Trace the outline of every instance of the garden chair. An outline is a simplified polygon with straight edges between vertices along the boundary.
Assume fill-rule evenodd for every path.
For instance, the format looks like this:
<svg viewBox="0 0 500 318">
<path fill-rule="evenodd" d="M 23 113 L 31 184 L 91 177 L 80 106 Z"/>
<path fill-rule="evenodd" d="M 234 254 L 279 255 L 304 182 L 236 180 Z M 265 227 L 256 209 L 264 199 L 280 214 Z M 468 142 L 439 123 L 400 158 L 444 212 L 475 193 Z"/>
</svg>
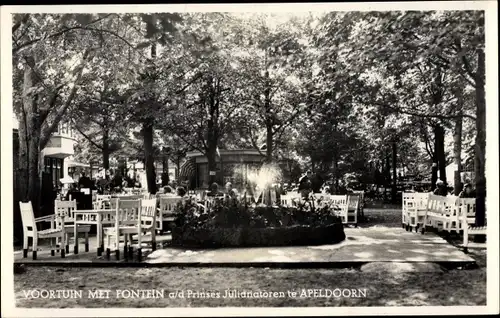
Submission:
<svg viewBox="0 0 500 318">
<path fill-rule="evenodd" d="M 354 195 L 348 195 L 347 206 L 347 223 L 350 224 L 354 224 L 357 228 L 357 220 L 359 207 L 360 197 L 360 196 L 356 194 Z"/>
<path fill-rule="evenodd" d="M 98 194 L 94 203 L 94 209 L 104 209 L 111 199 L 111 195 L 100 195 Z"/>
<path fill-rule="evenodd" d="M 82 225 L 77 227 L 77 233 L 74 233 L 74 211 L 77 210 L 77 205 L 76 200 L 69 201 L 65 201 L 55 200 L 54 205 L 55 215 L 65 213 L 66 216 L 64 220 L 65 238 L 66 246 L 65 244 L 66 253 L 69 253 L 69 240 L 70 234 L 73 234 L 73 238 L 77 244 L 78 240 L 77 236 L 81 233 L 85 234 L 84 235 L 85 252 L 89 252 L 89 236 L 91 225 Z M 77 253 L 77 250 L 74 251 Z M 60 247 L 63 248 L 63 246 Z"/>
<path fill-rule="evenodd" d="M 475 226 L 475 215 L 476 209 L 475 202 L 475 198 L 458 198 L 457 202 L 460 225 L 460 229 L 463 230 L 463 246 L 464 252 L 468 252 L 469 236 L 480 235 L 487 235 L 487 225 L 481 227 Z"/>
<path fill-rule="evenodd" d="M 114 249 L 117 261 L 120 257 L 119 247 L 121 235 L 124 235 L 125 247 L 127 244 L 127 239 L 126 235 L 131 235 L 129 232 L 131 227 L 136 227 L 139 219 L 141 200 L 116 200 L 116 207 L 110 211 L 110 218 L 104 221 L 102 225 L 108 225 L 112 222 L 115 223 L 111 226 L 103 227 L 104 238 L 107 243 L 106 246 L 106 256 L 109 258 L 111 251 L 111 239 L 114 238 Z"/>
<path fill-rule="evenodd" d="M 336 215 L 340 217 L 342 221 L 342 223 L 347 224 L 348 222 L 348 196 L 346 195 L 330 195 L 328 199 L 329 199 L 329 203 L 328 204 L 333 207 L 334 210 Z"/>
<path fill-rule="evenodd" d="M 23 258 L 27 258 L 29 245 L 28 242 L 29 237 L 31 237 L 33 241 L 32 250 L 32 259 L 37 260 L 38 242 L 41 239 L 50 239 L 51 251 L 51 256 L 55 255 L 53 240 L 57 241 L 59 239 L 61 246 L 60 245 L 61 258 L 65 258 L 65 250 L 63 247 L 65 244 L 65 227 L 60 225 L 64 224 L 64 220 L 66 216 L 66 211 L 62 210 L 53 215 L 44 216 L 44 217 L 35 218 L 34 215 L 31 201 L 27 202 L 28 203 L 19 202 L 23 227 Z M 42 222 L 48 222 L 52 225 L 50 229 L 38 230 L 37 224 Z"/>
<path fill-rule="evenodd" d="M 156 220 L 157 223 L 156 228 L 161 234 L 164 230 L 163 222 L 172 222 L 175 220 L 175 216 L 174 212 L 177 204 L 183 200 L 181 197 L 175 196 L 161 196 L 159 199 L 159 207 L 157 211 L 157 215 Z"/>
<path fill-rule="evenodd" d="M 423 225 L 425 216 L 427 212 L 428 204 L 429 197 L 430 193 L 413 193 L 404 192 L 402 195 L 402 227 L 409 231 L 411 231 L 414 227 L 416 232 L 419 228 Z"/>
<path fill-rule="evenodd" d="M 359 207 L 358 212 L 359 212 L 358 216 L 362 218 L 364 218 L 364 207 L 365 203 L 364 198 L 365 192 L 362 190 L 356 190 L 352 192 L 354 193 L 352 194 L 358 194 L 360 197 L 359 203 Z"/>
</svg>

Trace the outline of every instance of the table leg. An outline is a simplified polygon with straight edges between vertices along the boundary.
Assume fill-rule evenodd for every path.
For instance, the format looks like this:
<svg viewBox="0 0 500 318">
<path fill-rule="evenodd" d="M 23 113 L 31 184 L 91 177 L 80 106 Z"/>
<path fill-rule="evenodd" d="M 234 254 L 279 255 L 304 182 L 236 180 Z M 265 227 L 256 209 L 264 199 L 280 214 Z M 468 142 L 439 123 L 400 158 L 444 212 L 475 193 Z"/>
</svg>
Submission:
<svg viewBox="0 0 500 318">
<path fill-rule="evenodd" d="M 75 219 L 74 228 L 74 254 L 78 254 L 78 233 L 77 228 L 78 230 L 78 225 Z"/>
</svg>

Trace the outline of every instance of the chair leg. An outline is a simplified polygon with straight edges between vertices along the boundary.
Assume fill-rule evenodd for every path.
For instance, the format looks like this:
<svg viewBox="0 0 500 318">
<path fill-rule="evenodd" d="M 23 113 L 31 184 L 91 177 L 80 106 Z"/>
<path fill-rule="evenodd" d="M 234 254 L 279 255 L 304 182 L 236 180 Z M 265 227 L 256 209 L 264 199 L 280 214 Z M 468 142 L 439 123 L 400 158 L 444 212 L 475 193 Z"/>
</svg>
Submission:
<svg viewBox="0 0 500 318">
<path fill-rule="evenodd" d="M 142 248 L 139 246 L 137 250 L 137 258 L 140 263 L 142 260 Z"/>
<path fill-rule="evenodd" d="M 69 243 L 70 239 L 69 238 L 69 234 L 66 234 L 65 239 L 66 244 L 65 245 L 65 250 L 66 254 L 69 254 Z M 78 252 L 74 253 L 77 254 L 77 253 Z M 77 235 L 76 233 L 75 236 Z"/>
<path fill-rule="evenodd" d="M 115 252 L 116 260 L 119 260 L 120 253 L 119 250 L 120 234 L 117 228 L 117 232 L 115 234 Z"/>
<path fill-rule="evenodd" d="M 156 234 L 154 228 L 151 232 L 152 247 L 152 251 L 155 251 L 157 247 L 156 240 Z"/>
<path fill-rule="evenodd" d="M 23 239 L 23 258 L 27 258 L 28 256 L 28 238 L 27 234 L 24 234 Z M 25 232 L 27 231 L 25 230 L 24 230 Z"/>
<path fill-rule="evenodd" d="M 85 237 L 85 252 L 89 252 L 89 237 L 88 232 L 86 232 L 84 233 Z"/>
<path fill-rule="evenodd" d="M 66 235 L 62 235 L 61 238 L 61 247 L 65 247 L 64 248 L 61 248 L 61 258 L 65 258 L 66 253 L 66 249 L 65 248 L 67 242 L 66 239 Z"/>
<path fill-rule="evenodd" d="M 128 250 L 128 257 L 129 259 L 133 259 L 133 248 L 132 244 L 130 244 Z"/>
<path fill-rule="evenodd" d="M 79 232 L 75 231 L 74 236 L 74 254 L 78 254 L 79 252 L 79 246 L 78 248 L 79 242 L 78 237 L 78 233 Z"/>
<path fill-rule="evenodd" d="M 35 235 L 33 238 L 33 244 L 32 259 L 35 260 L 37 259 L 38 240 L 38 237 Z"/>
<path fill-rule="evenodd" d="M 50 244 L 51 256 L 55 256 L 54 244 L 55 238 L 50 238 Z"/>
<path fill-rule="evenodd" d="M 127 261 L 128 257 L 128 236 L 126 233 L 124 236 L 124 257 Z"/>
<path fill-rule="evenodd" d="M 110 256 L 111 252 L 110 247 L 110 235 L 107 235 L 106 238 L 106 259 L 109 260 L 110 260 Z"/>
</svg>

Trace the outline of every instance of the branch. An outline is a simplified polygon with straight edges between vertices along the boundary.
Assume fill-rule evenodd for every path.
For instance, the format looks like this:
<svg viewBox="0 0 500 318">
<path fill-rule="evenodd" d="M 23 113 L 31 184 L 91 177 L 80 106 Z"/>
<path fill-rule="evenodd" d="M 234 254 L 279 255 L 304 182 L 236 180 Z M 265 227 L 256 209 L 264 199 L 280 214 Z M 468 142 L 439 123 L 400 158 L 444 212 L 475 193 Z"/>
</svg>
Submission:
<svg viewBox="0 0 500 318">
<path fill-rule="evenodd" d="M 16 22 L 12 28 L 12 34 L 14 34 L 22 24 L 26 23 L 26 22 L 29 18 L 29 14 L 24 14 L 22 18 L 17 22 Z"/>
<path fill-rule="evenodd" d="M 265 156 L 264 152 L 263 154 L 262 152 L 256 143 L 256 142 L 253 137 L 253 135 L 251 131 L 251 129 L 252 128 L 248 127 L 248 131 L 250 136 L 250 140 L 251 142 L 253 147 L 257 149 L 260 155 Z"/>
<path fill-rule="evenodd" d="M 88 58 L 90 54 L 90 49 L 88 49 L 84 52 L 83 57 L 82 64 L 80 65 L 80 69 L 76 79 L 68 97 L 66 101 L 61 108 L 56 111 L 52 124 L 46 126 L 42 129 L 40 139 L 40 149 L 43 149 L 46 145 L 50 138 L 52 133 L 55 129 L 61 120 L 66 111 L 71 104 L 75 96 L 78 89 L 78 84 L 83 74 L 84 65 Z"/>
<path fill-rule="evenodd" d="M 95 147 L 101 150 L 103 150 L 103 147 L 95 142 L 92 138 L 87 135 L 81 130 L 79 126 L 74 119 L 72 119 L 73 125 L 78 132 L 86 139 Z"/>
<path fill-rule="evenodd" d="M 100 30 L 96 29 L 86 28 L 86 26 L 96 23 L 112 15 L 113 14 L 109 14 L 105 16 L 97 19 L 88 23 L 89 24 L 73 27 L 67 28 L 47 36 L 34 39 L 24 43 L 15 48 L 12 49 L 12 51 L 13 55 L 17 53 L 22 49 L 40 41 L 59 36 L 65 33 L 70 31 L 79 29 L 90 30 L 106 32 L 108 30 Z M 130 45 L 127 41 L 122 38 L 126 43 Z M 112 31 L 108 31 L 108 33 L 110 32 Z"/>
<path fill-rule="evenodd" d="M 179 94 L 183 92 L 190 86 L 200 78 L 202 77 L 202 73 L 201 72 L 196 75 L 195 75 L 193 79 L 182 88 L 176 91 L 175 94 Z"/>
<path fill-rule="evenodd" d="M 299 105 L 298 104 L 295 108 L 296 110 L 289 118 L 283 121 L 284 123 L 280 125 L 275 129 L 273 130 L 272 134 L 273 136 L 277 133 L 282 129 L 284 130 L 284 128 L 288 127 L 301 112 L 302 114 L 302 109 L 299 109 Z"/>
</svg>

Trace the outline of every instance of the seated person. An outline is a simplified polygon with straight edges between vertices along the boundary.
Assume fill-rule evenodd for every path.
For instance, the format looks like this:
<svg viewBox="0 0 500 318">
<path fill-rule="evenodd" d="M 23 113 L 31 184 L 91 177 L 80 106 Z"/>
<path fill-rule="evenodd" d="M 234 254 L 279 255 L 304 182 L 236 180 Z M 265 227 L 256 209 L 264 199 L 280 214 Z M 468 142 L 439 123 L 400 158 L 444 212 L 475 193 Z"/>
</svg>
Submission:
<svg viewBox="0 0 500 318">
<path fill-rule="evenodd" d="M 182 187 L 178 187 L 176 190 L 176 194 L 181 197 L 184 197 L 185 196 L 187 192 L 185 188 L 181 186 Z"/>
<path fill-rule="evenodd" d="M 304 199 L 309 197 L 309 195 L 312 191 L 312 184 L 310 180 L 306 180 L 301 184 L 301 188 L 299 190 L 300 193 L 302 198 Z"/>
<path fill-rule="evenodd" d="M 215 181 L 210 187 L 210 188 L 206 195 L 207 196 L 212 197 L 221 196 L 224 194 L 219 191 L 219 187 L 217 183 Z"/>
<path fill-rule="evenodd" d="M 225 193 L 229 195 L 230 191 L 232 190 L 232 186 L 231 182 L 227 182 L 225 186 Z"/>
<path fill-rule="evenodd" d="M 165 186 L 163 189 L 163 193 L 166 194 L 173 194 L 173 190 L 172 187 L 169 186 Z"/>
<path fill-rule="evenodd" d="M 460 192 L 459 197 L 460 198 L 475 198 L 476 196 L 476 194 L 470 183 L 466 183 L 464 186 L 463 190 Z"/>
<path fill-rule="evenodd" d="M 71 183 L 73 184 L 70 184 L 68 192 L 66 193 L 65 200 L 74 200 L 80 195 L 80 192 L 76 183 Z M 71 199 L 70 198 L 71 195 Z"/>
<path fill-rule="evenodd" d="M 436 183 L 436 188 L 433 192 L 434 195 L 445 196 L 447 195 L 448 191 L 446 186 L 442 180 L 438 180 Z"/>
</svg>

